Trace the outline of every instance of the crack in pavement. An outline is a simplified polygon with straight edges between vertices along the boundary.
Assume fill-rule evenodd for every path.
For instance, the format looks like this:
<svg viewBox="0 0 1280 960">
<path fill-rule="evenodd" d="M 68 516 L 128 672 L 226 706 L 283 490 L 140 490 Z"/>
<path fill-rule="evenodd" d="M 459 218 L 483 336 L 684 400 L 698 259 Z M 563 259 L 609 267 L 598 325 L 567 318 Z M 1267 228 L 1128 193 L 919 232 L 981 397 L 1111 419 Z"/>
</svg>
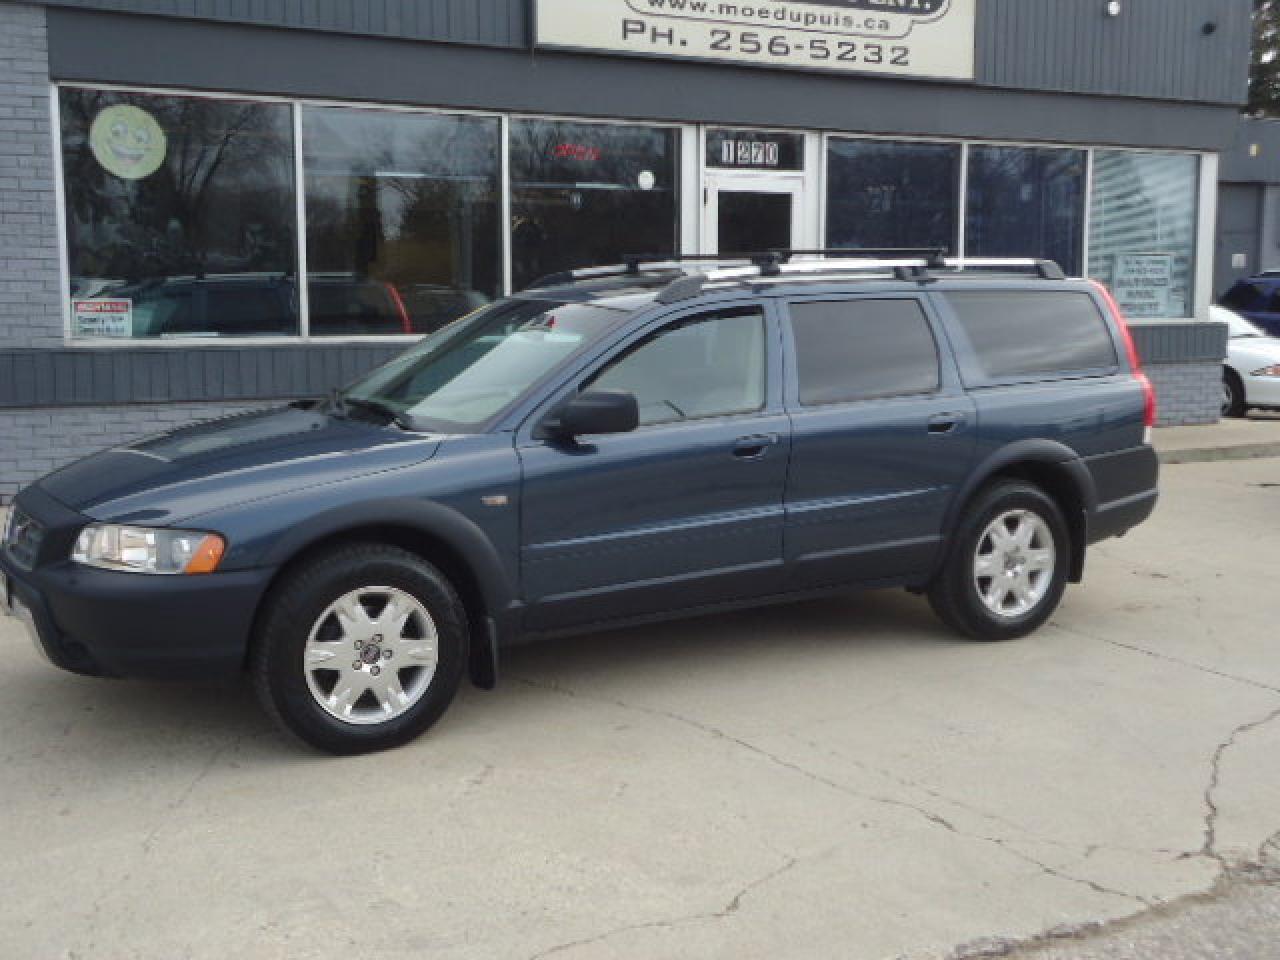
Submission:
<svg viewBox="0 0 1280 960">
<path fill-rule="evenodd" d="M 1121 846 L 1113 844 L 1086 844 L 1038 835 L 1032 828 L 1010 818 L 948 795 L 920 782 L 901 776 L 891 771 L 864 762 L 811 740 L 796 737 L 797 741 L 814 750 L 821 751 L 843 763 L 848 763 L 866 772 L 882 777 L 908 789 L 918 791 L 934 799 L 989 821 L 994 825 L 1007 827 L 1029 837 L 1032 841 L 1066 850 L 1082 852 L 1082 859 L 1088 859 L 1102 849 L 1139 855 L 1178 856 L 1185 852 L 1179 849 L 1161 848 L 1138 848 Z"/>
<path fill-rule="evenodd" d="M 538 960 L 580 947 L 599 943 L 625 933 L 649 929 L 669 929 L 694 923 L 723 920 L 737 913 L 747 896 L 791 870 L 800 860 L 796 857 L 789 857 L 786 863 L 744 886 L 719 910 L 689 915 L 670 919 L 649 921 L 621 926 L 600 934 L 563 943 L 546 949 L 532 956 L 528 960 Z"/>
<path fill-rule="evenodd" d="M 1052 629 L 1085 639 L 1103 643 L 1143 655 L 1150 658 L 1167 662 L 1185 667 L 1201 673 L 1275 693 L 1280 695 L 1280 687 L 1249 678 L 1227 673 L 1190 661 L 1132 644 L 1067 627 L 1054 620 L 1047 625 Z"/>
<path fill-rule="evenodd" d="M 141 847 L 144 855 L 150 853 L 158 836 L 172 816 L 190 800 L 198 786 L 208 777 L 223 758 L 245 742 L 249 734 L 241 734 L 214 751 L 206 762 L 176 798 L 166 805 L 166 813 L 142 842 Z"/>
<path fill-rule="evenodd" d="M 1210 776 L 1204 792 L 1204 801 L 1207 811 L 1204 822 L 1204 838 L 1202 846 L 1197 855 L 1207 857 L 1216 861 L 1225 869 L 1229 866 L 1222 854 L 1217 851 L 1217 825 L 1220 815 L 1220 810 L 1215 796 L 1220 785 L 1221 767 L 1222 760 L 1227 751 L 1236 744 L 1239 738 L 1280 718 L 1280 708 L 1276 708 L 1263 718 L 1242 724 L 1233 730 L 1230 736 L 1218 745 L 1213 754 L 1210 765 Z"/>
<path fill-rule="evenodd" d="M 582 694 L 555 683 L 545 683 L 518 677 L 517 682 L 533 688 L 553 692 L 569 698 L 607 704 L 623 709 L 673 721 L 737 746 L 764 759 L 773 764 L 841 793 L 864 801 L 907 810 L 923 818 L 928 822 L 960 837 L 990 843 L 1006 853 L 1036 867 L 1047 876 L 1084 886 L 1098 894 L 1122 898 L 1149 908 L 1150 902 L 1141 896 L 1101 885 L 1091 880 L 1074 876 L 1047 864 L 1012 846 L 1009 839 L 964 831 L 941 815 L 924 807 L 901 799 L 862 792 L 810 770 L 714 726 L 677 713 L 609 698 Z"/>
<path fill-rule="evenodd" d="M 1218 744 L 1211 757 L 1209 779 L 1204 791 L 1205 814 L 1203 843 L 1200 850 L 1184 854 L 1184 858 L 1201 857 L 1214 861 L 1220 868 L 1219 875 L 1208 889 L 1181 897 L 1167 903 L 1148 903 L 1147 908 L 1134 914 L 1108 921 L 1098 921 L 1058 927 L 1027 938 L 987 938 L 957 947 L 947 960 L 991 960 L 995 958 L 1012 958 L 1063 941 L 1082 942 L 1125 929 L 1154 918 L 1169 918 L 1195 906 L 1221 899 L 1238 886 L 1246 884 L 1270 886 L 1280 884 L 1280 867 L 1266 862 L 1268 849 L 1280 842 L 1280 830 L 1261 843 L 1255 859 L 1232 862 L 1217 849 L 1217 823 L 1221 812 L 1216 796 L 1221 784 L 1221 765 L 1226 753 L 1245 735 L 1280 719 L 1280 708 L 1276 708 L 1263 717 L 1237 726 L 1225 740 Z"/>
</svg>

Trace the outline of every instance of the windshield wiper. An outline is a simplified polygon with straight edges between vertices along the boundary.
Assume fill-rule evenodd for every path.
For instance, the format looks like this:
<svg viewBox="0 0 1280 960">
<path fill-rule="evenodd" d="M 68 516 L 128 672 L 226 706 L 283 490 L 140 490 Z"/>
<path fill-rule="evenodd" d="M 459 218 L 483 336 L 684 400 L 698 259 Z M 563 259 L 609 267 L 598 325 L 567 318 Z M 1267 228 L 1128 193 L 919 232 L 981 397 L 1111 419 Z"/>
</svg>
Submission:
<svg viewBox="0 0 1280 960">
<path fill-rule="evenodd" d="M 341 405 L 341 409 L 345 410 L 353 407 L 357 409 L 371 412 L 382 416 L 390 423 L 394 423 L 402 429 L 415 432 L 418 428 L 410 414 L 397 410 L 385 402 L 373 399 L 336 395 L 335 400 Z"/>
</svg>

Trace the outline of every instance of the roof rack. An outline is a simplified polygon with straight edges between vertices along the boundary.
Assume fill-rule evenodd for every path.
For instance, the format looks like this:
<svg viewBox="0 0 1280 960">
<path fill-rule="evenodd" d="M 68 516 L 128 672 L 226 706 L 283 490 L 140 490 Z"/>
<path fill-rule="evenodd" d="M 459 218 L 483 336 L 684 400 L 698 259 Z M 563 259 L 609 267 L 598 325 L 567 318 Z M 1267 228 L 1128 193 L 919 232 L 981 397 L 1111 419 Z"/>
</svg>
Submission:
<svg viewBox="0 0 1280 960">
<path fill-rule="evenodd" d="M 968 271 L 1028 272 L 1046 280 L 1065 280 L 1065 275 L 1059 264 L 1050 260 L 1029 258 L 948 258 L 946 248 L 842 248 L 806 250 L 772 250 L 752 253 L 716 254 L 638 254 L 625 256 L 623 264 L 574 270 L 548 275 L 532 284 L 530 289 L 614 277 L 675 275 L 658 296 L 659 303 L 673 303 L 696 296 L 709 284 L 830 274 L 870 273 L 887 274 L 901 281 L 929 283 L 937 281 L 936 271 L 958 274 Z"/>
</svg>

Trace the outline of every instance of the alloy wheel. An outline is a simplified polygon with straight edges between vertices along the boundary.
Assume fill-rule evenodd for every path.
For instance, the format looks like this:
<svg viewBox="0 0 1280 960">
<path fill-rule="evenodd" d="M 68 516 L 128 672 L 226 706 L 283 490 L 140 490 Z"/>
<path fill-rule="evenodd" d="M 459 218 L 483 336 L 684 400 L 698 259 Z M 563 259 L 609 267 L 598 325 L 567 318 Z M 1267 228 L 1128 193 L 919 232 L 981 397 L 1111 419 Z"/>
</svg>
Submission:
<svg viewBox="0 0 1280 960">
<path fill-rule="evenodd" d="M 1023 508 L 1000 513 L 988 526 L 979 539 L 974 559 L 973 583 L 983 604 L 989 612 L 1002 619 L 1016 619 L 1027 615 L 1041 603 L 1052 587 L 1057 560 L 1054 537 L 1046 521 L 1035 512 Z"/>
<path fill-rule="evenodd" d="M 423 604 L 404 590 L 385 586 L 370 586 L 348 592 L 330 605 L 313 624 L 303 651 L 303 665 L 309 690 L 318 705 L 331 716 L 348 724 L 371 725 L 393 720 L 409 711 L 427 692 L 438 666 L 438 636 L 435 622 Z"/>
</svg>

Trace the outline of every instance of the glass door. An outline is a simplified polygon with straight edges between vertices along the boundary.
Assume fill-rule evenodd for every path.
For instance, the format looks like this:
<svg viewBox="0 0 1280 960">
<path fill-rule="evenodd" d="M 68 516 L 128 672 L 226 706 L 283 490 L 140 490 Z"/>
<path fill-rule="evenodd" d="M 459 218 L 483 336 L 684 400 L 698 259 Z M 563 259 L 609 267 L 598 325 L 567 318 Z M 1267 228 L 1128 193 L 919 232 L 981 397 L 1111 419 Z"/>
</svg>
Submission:
<svg viewBox="0 0 1280 960">
<path fill-rule="evenodd" d="M 780 249 L 791 249 L 801 245 L 804 235 L 803 180 L 796 178 L 730 175 L 713 176 L 707 178 L 705 215 L 703 221 L 703 248 L 705 252 L 724 255 Z"/>
</svg>

